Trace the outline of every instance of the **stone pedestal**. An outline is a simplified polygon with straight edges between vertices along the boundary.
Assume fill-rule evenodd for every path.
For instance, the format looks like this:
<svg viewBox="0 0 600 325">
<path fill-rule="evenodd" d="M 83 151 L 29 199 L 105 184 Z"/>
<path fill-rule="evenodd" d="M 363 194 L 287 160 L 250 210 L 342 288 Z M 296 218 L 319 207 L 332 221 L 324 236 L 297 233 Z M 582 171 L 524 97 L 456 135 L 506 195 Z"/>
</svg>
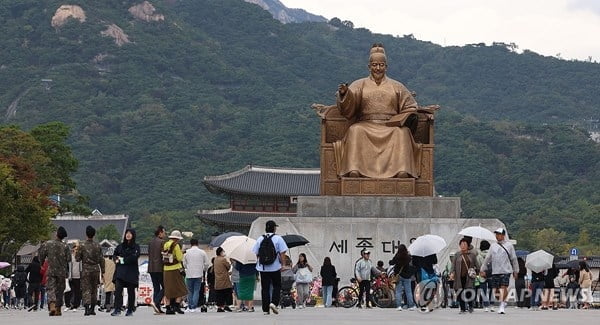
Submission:
<svg viewBox="0 0 600 325">
<path fill-rule="evenodd" d="M 458 251 L 458 242 L 462 235 L 457 235 L 460 230 L 467 227 L 480 225 L 491 230 L 504 226 L 498 219 L 468 219 L 460 218 L 460 198 L 416 197 L 411 198 L 401 197 L 347 197 L 321 196 L 319 197 L 299 197 L 297 217 L 284 217 L 275 219 L 279 226 L 277 234 L 300 234 L 310 241 L 309 245 L 290 249 L 290 257 L 296 264 L 299 253 L 306 253 L 308 261 L 314 268 L 313 274 L 317 276 L 324 258 L 329 255 L 341 280 L 340 285 L 347 284 L 353 275 L 354 262 L 360 258 L 360 251 L 364 248 L 370 249 L 374 266 L 379 259 L 387 266 L 401 243 L 408 247 L 411 238 L 426 234 L 434 234 L 443 237 L 449 245 L 438 256 L 439 265 L 442 269 L 448 261 L 448 253 Z M 250 230 L 249 237 L 256 238 L 264 233 L 266 221 L 274 218 L 262 217 L 254 221 Z"/>
<path fill-rule="evenodd" d="M 298 197 L 298 202 L 297 217 L 347 217 L 351 218 L 356 217 L 361 218 L 366 217 L 389 218 L 444 218 L 455 219 L 461 216 L 460 198 L 456 197 L 397 197 L 375 196 L 308 196 L 304 197 Z"/>
</svg>

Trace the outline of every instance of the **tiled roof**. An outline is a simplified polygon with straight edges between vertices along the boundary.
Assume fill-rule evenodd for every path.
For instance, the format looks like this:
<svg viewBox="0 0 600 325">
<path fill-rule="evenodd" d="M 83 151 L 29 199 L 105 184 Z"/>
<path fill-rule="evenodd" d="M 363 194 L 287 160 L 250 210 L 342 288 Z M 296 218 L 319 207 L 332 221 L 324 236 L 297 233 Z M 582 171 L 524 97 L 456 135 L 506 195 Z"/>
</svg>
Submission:
<svg viewBox="0 0 600 325">
<path fill-rule="evenodd" d="M 280 213 L 258 212 L 247 212 L 233 211 L 230 209 L 224 209 L 220 210 L 205 210 L 199 211 L 197 215 L 200 219 L 214 224 L 223 225 L 250 226 L 255 219 L 263 216 L 284 217 L 295 216 L 297 213 Z"/>
<path fill-rule="evenodd" d="M 54 219 L 51 219 L 52 223 L 57 227 L 62 226 L 67 230 L 67 239 L 76 239 L 85 240 L 86 238 L 85 229 L 89 224 L 97 230 L 105 226 L 112 224 L 114 225 L 122 238 L 127 226 L 129 217 L 126 215 L 94 215 L 90 216 L 58 216 Z"/>
<path fill-rule="evenodd" d="M 584 258 L 589 268 L 600 268 L 600 256 L 589 256 Z M 559 257 L 556 264 L 565 264 L 571 261 L 569 257 Z M 583 257 L 579 257 L 578 261 L 584 261 Z"/>
<path fill-rule="evenodd" d="M 217 176 L 208 176 L 204 177 L 203 183 L 210 192 L 215 193 L 226 193 L 251 194 L 281 196 L 315 196 L 319 195 L 320 170 L 309 168 L 282 168 L 264 167 L 248 165 L 242 169 L 231 173 Z"/>
</svg>

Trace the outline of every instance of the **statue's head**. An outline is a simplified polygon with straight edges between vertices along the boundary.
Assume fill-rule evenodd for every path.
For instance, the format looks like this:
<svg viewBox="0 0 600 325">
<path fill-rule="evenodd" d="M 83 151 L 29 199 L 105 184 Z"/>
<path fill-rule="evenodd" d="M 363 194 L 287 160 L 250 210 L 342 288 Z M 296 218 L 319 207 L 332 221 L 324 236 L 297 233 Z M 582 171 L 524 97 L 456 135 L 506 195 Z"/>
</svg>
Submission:
<svg viewBox="0 0 600 325">
<path fill-rule="evenodd" d="M 387 67 L 387 60 L 383 46 L 383 44 L 379 43 L 374 43 L 370 51 L 369 63 L 368 67 L 372 78 L 378 83 L 382 80 L 385 75 Z"/>
</svg>

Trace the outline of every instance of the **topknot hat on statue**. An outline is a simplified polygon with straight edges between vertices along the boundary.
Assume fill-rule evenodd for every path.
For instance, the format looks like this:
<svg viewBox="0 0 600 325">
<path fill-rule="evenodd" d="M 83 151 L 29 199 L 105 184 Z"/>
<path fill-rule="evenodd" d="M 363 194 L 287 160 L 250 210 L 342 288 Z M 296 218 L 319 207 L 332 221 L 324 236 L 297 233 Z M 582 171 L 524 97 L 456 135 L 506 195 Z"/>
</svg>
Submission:
<svg viewBox="0 0 600 325">
<path fill-rule="evenodd" d="M 373 59 L 374 56 L 383 56 L 384 59 L 386 59 L 385 50 L 382 43 L 375 43 L 372 46 L 371 50 L 370 48 L 370 59 Z"/>
</svg>

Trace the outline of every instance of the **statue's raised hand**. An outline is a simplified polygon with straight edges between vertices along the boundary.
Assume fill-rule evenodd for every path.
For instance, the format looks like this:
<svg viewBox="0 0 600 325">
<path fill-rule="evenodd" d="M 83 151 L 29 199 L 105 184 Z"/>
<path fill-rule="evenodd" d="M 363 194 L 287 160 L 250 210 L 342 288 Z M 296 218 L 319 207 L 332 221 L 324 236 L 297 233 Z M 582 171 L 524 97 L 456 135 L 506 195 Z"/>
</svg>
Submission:
<svg viewBox="0 0 600 325">
<path fill-rule="evenodd" d="M 348 89 L 348 84 L 346 83 L 340 83 L 338 87 L 338 92 L 341 97 L 342 97 L 347 93 Z"/>
</svg>

